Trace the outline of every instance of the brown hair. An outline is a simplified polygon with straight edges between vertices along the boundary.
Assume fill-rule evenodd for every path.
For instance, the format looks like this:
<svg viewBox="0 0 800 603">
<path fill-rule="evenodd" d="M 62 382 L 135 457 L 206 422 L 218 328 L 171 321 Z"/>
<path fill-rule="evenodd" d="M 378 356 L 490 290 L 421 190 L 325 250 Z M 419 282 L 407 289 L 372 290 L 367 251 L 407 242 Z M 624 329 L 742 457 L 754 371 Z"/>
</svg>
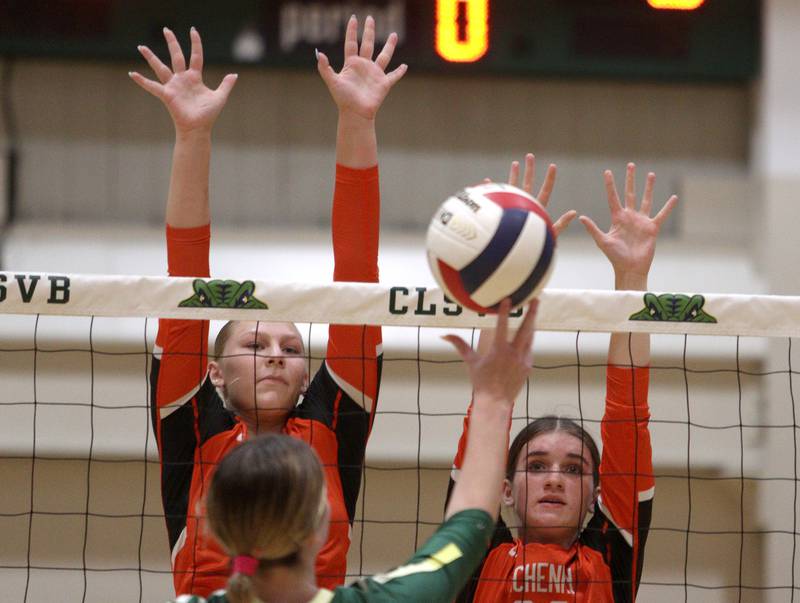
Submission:
<svg viewBox="0 0 800 603">
<path fill-rule="evenodd" d="M 269 434 L 246 441 L 224 457 L 216 469 L 207 498 L 208 525 L 230 556 L 246 555 L 258 558 L 260 570 L 271 565 L 296 563 L 303 543 L 319 528 L 327 508 L 324 475 L 319 459 L 311 448 L 303 442 L 285 435 Z M 248 603 L 255 600 L 250 577 L 237 572 L 228 580 L 227 597 L 231 603 Z"/>
<path fill-rule="evenodd" d="M 596 444 L 592 436 L 577 423 L 571 419 L 552 415 L 548 415 L 535 420 L 522 429 L 513 440 L 508 452 L 506 471 L 506 478 L 512 482 L 516 471 L 517 459 L 524 446 L 540 434 L 562 431 L 572 435 L 581 440 L 583 446 L 589 451 L 593 463 L 592 471 L 594 487 L 599 484 L 599 477 L 600 455 Z"/>
</svg>

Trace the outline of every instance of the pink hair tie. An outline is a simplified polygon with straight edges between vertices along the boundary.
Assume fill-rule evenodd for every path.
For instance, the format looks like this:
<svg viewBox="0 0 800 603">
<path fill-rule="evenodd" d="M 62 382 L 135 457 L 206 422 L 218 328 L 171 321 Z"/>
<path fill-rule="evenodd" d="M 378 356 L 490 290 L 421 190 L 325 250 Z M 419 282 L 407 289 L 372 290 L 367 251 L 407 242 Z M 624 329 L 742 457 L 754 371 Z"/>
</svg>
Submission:
<svg viewBox="0 0 800 603">
<path fill-rule="evenodd" d="M 258 568 L 259 560 L 253 557 L 246 555 L 241 555 L 234 557 L 232 564 L 232 570 L 233 574 L 240 573 L 247 576 L 253 576 Z"/>
</svg>

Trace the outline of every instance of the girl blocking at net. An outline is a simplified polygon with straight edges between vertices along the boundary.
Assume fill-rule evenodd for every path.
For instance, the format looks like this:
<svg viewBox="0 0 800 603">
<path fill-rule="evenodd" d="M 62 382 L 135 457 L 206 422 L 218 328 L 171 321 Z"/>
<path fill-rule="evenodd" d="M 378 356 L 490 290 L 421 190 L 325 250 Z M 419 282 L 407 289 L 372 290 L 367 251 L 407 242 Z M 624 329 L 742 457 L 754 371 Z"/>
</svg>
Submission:
<svg viewBox="0 0 800 603">
<path fill-rule="evenodd" d="M 232 558 L 234 571 L 225 590 L 214 593 L 208 603 L 249 603 L 256 600 L 266 603 L 364 603 L 403 602 L 450 603 L 483 557 L 497 518 L 513 404 L 531 368 L 536 301 L 532 302 L 519 330 L 509 343 L 506 335 L 510 300 L 503 301 L 497 321 L 497 338 L 482 352 L 475 352 L 459 337 L 447 336 L 466 362 L 473 387 L 473 422 L 466 446 L 461 477 L 452 494 L 443 524 L 406 564 L 394 570 L 330 591 L 314 583 L 314 558 L 326 539 L 330 510 L 321 466 L 311 449 L 302 442 L 280 435 L 268 435 L 245 442 L 221 461 L 212 481 L 207 504 L 209 525 Z M 179 603 L 203 603 L 203 598 L 188 595 L 177 598 Z"/>
<path fill-rule="evenodd" d="M 226 324 L 217 336 L 212 360 L 207 359 L 208 321 L 160 320 L 154 352 L 151 385 L 151 411 L 162 466 L 162 499 L 172 554 L 172 567 L 176 593 L 208 594 L 226 583 L 231 561 L 205 527 L 203 501 L 218 461 L 244 441 L 260 433 L 283 433 L 311 444 L 322 460 L 330 515 L 330 531 L 315 560 L 318 583 L 332 588 L 344 582 L 350 528 L 360 485 L 361 468 L 378 394 L 381 364 L 381 328 L 330 325 L 326 361 L 309 382 L 302 338 L 293 324 L 233 321 Z M 373 61 L 374 21 L 367 17 L 360 48 L 357 39 L 358 22 L 353 16 L 347 25 L 343 69 L 337 74 L 322 53 L 317 58 L 318 69 L 339 110 L 332 224 L 334 280 L 378 282 L 379 197 L 375 116 L 386 95 L 407 70 L 404 65 L 386 74 L 398 37 L 393 33 Z M 168 268 L 171 276 L 209 277 L 210 228 L 208 182 L 212 127 L 235 83 L 236 75 L 227 75 L 215 91 L 202 82 L 203 53 L 199 33 L 191 29 L 191 52 L 188 67 L 174 33 L 164 28 L 172 66 L 167 68 L 147 47 L 138 48 L 156 76 L 156 82 L 132 72 L 131 79 L 163 102 L 174 121 L 176 136 L 166 216 Z"/>
<path fill-rule="evenodd" d="M 520 431 L 510 446 L 501 503 L 517 517 L 515 538 L 500 519 L 487 555 L 458 600 L 484 603 L 631 602 L 635 600 L 641 576 L 643 556 L 651 515 L 654 489 L 648 403 L 650 345 L 649 334 L 611 334 L 608 354 L 606 407 L 601 426 L 602 458 L 592 437 L 574 420 L 552 416 L 536 419 Z M 620 201 L 611 171 L 604 174 L 611 219 L 611 229 L 604 234 L 590 218 L 581 215 L 580 220 L 613 266 L 617 290 L 645 290 L 659 230 L 678 200 L 673 195 L 654 217 L 650 218 L 655 174 L 648 174 L 644 194 L 637 210 L 634 164 L 627 165 L 624 202 Z M 466 417 L 449 487 L 460 485 L 465 442 L 478 422 L 473 410 Z M 532 161 L 527 162 L 524 188 L 531 193 Z M 548 199 L 554 174 L 549 172 L 543 188 Z M 512 169 L 511 183 L 515 185 L 519 174 Z"/>
</svg>

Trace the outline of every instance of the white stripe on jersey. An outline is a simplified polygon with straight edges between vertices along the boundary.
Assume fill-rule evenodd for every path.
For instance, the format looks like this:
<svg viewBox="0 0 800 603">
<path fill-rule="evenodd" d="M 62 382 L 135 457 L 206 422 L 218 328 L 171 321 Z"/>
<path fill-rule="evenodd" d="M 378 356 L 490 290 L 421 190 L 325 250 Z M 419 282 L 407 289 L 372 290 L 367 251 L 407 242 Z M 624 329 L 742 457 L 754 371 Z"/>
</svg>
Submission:
<svg viewBox="0 0 800 603">
<path fill-rule="evenodd" d="M 160 407 L 159 408 L 159 415 L 162 420 L 191 400 L 197 393 L 205 380 L 205 377 L 203 381 L 182 397 L 174 401 Z"/>
<path fill-rule="evenodd" d="M 343 391 L 354 401 L 368 412 L 372 412 L 373 406 L 373 399 L 353 386 L 342 377 L 334 372 L 326 359 L 325 364 L 327 369 L 332 378 L 339 388 Z M 382 353 L 381 346 L 377 346 L 377 354 Z"/>
<path fill-rule="evenodd" d="M 181 532 L 171 553 L 171 566 L 174 570 L 175 566 L 175 560 L 178 554 L 185 544 L 187 539 L 187 529 L 185 525 Z"/>
<path fill-rule="evenodd" d="M 598 499 L 598 504 L 600 508 L 603 513 L 609 520 L 618 530 L 623 537 L 627 544 L 631 547 L 633 546 L 632 535 L 629 531 L 621 529 L 610 512 L 605 506 L 602 501 L 602 493 Z"/>
</svg>

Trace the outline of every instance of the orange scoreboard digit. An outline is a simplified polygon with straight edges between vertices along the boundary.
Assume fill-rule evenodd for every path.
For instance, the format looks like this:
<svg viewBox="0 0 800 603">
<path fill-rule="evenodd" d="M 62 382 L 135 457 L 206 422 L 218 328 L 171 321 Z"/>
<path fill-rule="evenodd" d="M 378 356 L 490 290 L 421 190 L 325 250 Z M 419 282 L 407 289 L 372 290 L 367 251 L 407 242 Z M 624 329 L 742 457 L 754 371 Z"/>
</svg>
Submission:
<svg viewBox="0 0 800 603">
<path fill-rule="evenodd" d="M 447 62 L 468 63 L 479 61 L 489 51 L 490 39 L 489 17 L 490 11 L 490 0 L 436 0 L 435 48 L 438 55 Z M 706 0 L 645 0 L 650 7 L 660 10 L 684 10 L 689 11 L 697 9 L 704 4 Z"/>
<path fill-rule="evenodd" d="M 442 59 L 452 62 L 468 63 L 477 61 L 485 55 L 489 48 L 489 0 L 436 0 L 436 14 L 435 37 L 436 52 Z"/>
</svg>

